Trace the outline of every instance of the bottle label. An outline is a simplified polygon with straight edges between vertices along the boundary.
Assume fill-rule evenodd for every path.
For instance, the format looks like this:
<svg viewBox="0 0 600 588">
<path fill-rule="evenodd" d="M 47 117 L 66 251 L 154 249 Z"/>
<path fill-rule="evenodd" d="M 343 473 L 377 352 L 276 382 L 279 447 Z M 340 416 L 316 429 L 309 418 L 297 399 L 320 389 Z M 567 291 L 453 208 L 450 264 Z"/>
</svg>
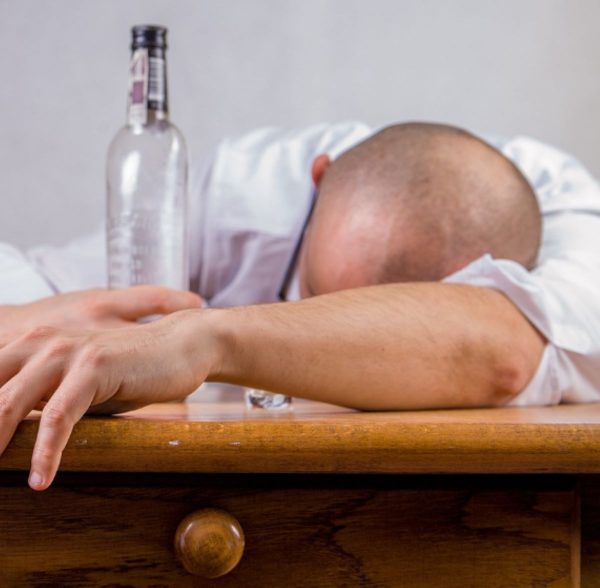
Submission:
<svg viewBox="0 0 600 588">
<path fill-rule="evenodd" d="M 166 110 L 166 91 L 165 68 L 165 58 L 157 56 L 149 56 L 149 63 L 148 96 L 148 105 L 150 109 L 159 110 Z"/>
<path fill-rule="evenodd" d="M 133 125 L 146 124 L 147 120 L 149 82 L 149 63 L 148 50 L 144 48 L 134 50 L 130 64 L 129 89 L 128 120 L 129 124 Z"/>
</svg>

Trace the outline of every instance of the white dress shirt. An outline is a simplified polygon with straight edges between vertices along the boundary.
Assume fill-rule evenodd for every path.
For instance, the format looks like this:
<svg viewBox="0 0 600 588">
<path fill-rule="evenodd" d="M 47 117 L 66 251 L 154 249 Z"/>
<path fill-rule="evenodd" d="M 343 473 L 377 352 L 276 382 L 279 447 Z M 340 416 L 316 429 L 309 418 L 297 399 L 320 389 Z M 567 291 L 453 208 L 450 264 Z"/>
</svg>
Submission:
<svg viewBox="0 0 600 588">
<path fill-rule="evenodd" d="M 334 157 L 369 136 L 374 130 L 360 123 L 315 126 L 301 130 L 262 129 L 240 137 L 221 141 L 210 158 L 200 163 L 193 176 L 190 203 L 191 266 L 192 288 L 206 298 L 211 306 L 226 306 L 275 301 L 310 204 L 312 188 L 310 169 L 314 157 L 322 152 Z M 600 211 L 600 186 L 578 162 L 564 153 L 531 139 L 520 137 L 507 141 L 488 139 L 520 168 L 535 190 L 543 215 L 543 239 L 537 266 L 531 273 L 515 262 L 484 255 L 444 281 L 493 288 L 505 293 L 548 341 L 537 372 L 524 391 L 513 400 L 514 406 L 600 401 Z M 105 233 L 101 230 L 61 247 L 38 247 L 25 254 L 8 245 L 0 244 L 0 304 L 22 303 L 55 293 L 106 285 Z M 291 285 L 289 298 L 299 298 L 296 275 Z"/>
</svg>

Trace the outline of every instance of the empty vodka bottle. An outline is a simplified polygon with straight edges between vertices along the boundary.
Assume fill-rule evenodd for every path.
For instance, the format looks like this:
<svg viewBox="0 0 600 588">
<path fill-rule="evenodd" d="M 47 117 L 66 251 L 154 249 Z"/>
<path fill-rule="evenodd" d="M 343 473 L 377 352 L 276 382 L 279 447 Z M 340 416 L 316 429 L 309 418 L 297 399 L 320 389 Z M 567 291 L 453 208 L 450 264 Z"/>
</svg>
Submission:
<svg viewBox="0 0 600 588">
<path fill-rule="evenodd" d="M 185 142 L 181 132 L 169 121 L 166 65 L 167 29 L 157 26 L 137 26 L 132 29 L 132 52 L 129 75 L 129 92 L 127 122 L 118 132 L 110 144 L 107 161 L 107 234 L 109 286 L 115 288 L 144 284 L 154 284 L 180 289 L 188 289 L 188 259 L 186 226 L 187 156 Z"/>
</svg>

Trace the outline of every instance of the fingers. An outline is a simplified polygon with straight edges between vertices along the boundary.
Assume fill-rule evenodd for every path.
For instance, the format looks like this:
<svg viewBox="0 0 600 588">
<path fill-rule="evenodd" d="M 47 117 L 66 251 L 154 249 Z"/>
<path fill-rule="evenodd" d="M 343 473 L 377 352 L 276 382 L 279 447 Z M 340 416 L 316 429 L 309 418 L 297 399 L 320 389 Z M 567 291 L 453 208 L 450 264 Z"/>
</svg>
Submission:
<svg viewBox="0 0 600 588">
<path fill-rule="evenodd" d="M 74 426 L 83 416 L 93 401 L 97 387 L 96 380 L 91 374 L 85 375 L 80 371 L 71 371 L 47 403 L 42 412 L 38 433 L 32 457 L 29 484 L 33 490 L 44 490 L 49 487 L 54 479 L 60 463 L 62 455 L 72 432 Z"/>
<path fill-rule="evenodd" d="M 0 358 L 0 388 L 20 371 L 25 355 L 23 350 L 14 345 L 9 344 L 1 349 Z"/>
<path fill-rule="evenodd" d="M 0 455 L 4 452 L 18 425 L 32 409 L 43 406 L 42 416 L 32 463 L 36 466 L 30 485 L 37 489 L 45 489 L 54 477 L 62 451 L 68 439 L 73 425 L 85 411 L 80 405 L 91 402 L 95 388 L 82 377 L 82 370 L 70 370 L 73 355 L 80 352 L 84 340 L 56 333 L 54 329 L 38 328 L 29 332 L 0 350 Z M 84 393 L 74 398 L 69 386 L 72 381 L 79 382 Z M 59 394 L 55 400 L 53 394 Z"/>
<path fill-rule="evenodd" d="M 169 314 L 181 310 L 201 307 L 203 303 L 202 299 L 195 293 L 170 289 L 156 286 L 138 286 L 131 288 L 109 291 L 114 305 L 113 309 L 116 315 L 127 320 L 134 320 L 146 316 L 158 314 Z"/>
<path fill-rule="evenodd" d="M 32 362 L 26 365 L 23 369 L 0 388 L 0 454 L 2 454 L 12 438 L 19 423 L 54 390 L 60 381 L 61 371 L 57 361 L 48 359 L 43 361 Z"/>
<path fill-rule="evenodd" d="M 50 327 L 37 327 L 18 337 L 0 349 L 0 389 L 23 368 L 29 358 L 30 358 L 41 348 L 46 346 L 49 340 L 55 336 L 56 330 Z M 68 344 L 66 339 L 58 337 L 53 346 L 48 349 L 49 353 L 43 358 L 51 361 L 53 365 L 55 360 L 68 351 Z"/>
</svg>

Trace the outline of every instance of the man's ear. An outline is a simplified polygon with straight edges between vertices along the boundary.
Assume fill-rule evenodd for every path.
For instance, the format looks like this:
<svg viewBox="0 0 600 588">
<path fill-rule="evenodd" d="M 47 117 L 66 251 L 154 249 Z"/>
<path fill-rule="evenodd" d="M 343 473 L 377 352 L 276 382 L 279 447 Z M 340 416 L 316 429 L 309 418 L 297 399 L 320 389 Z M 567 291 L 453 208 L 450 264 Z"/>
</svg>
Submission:
<svg viewBox="0 0 600 588">
<path fill-rule="evenodd" d="M 312 164 L 311 174 L 315 187 L 318 187 L 326 171 L 329 167 L 331 165 L 331 161 L 328 155 L 324 154 L 319 154 L 314 160 Z"/>
</svg>

